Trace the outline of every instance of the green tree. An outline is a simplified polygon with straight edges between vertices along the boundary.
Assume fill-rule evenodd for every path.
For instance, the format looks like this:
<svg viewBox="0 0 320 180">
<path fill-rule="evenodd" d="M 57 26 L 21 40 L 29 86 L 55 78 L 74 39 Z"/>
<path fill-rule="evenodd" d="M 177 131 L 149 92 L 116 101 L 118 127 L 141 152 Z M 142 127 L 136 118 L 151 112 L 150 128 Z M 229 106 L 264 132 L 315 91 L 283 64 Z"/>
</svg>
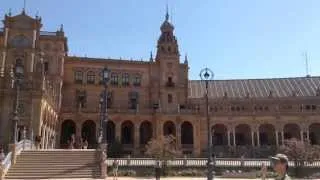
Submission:
<svg viewBox="0 0 320 180">
<path fill-rule="evenodd" d="M 164 176 L 167 176 L 168 172 L 168 164 L 167 166 L 168 161 L 177 157 L 181 156 L 181 151 L 178 150 L 176 144 L 176 140 L 174 136 L 170 135 L 166 136 L 160 136 L 156 138 L 151 139 L 146 146 L 146 150 L 145 154 L 148 156 L 155 158 L 162 161 L 162 171 Z"/>
<path fill-rule="evenodd" d="M 114 158 L 118 158 L 122 157 L 123 153 L 123 147 L 119 139 L 116 139 L 113 143 L 109 144 L 108 145 L 108 157 Z"/>
<path fill-rule="evenodd" d="M 145 154 L 151 157 L 161 160 L 168 160 L 173 159 L 181 155 L 181 153 L 177 148 L 176 144 L 176 140 L 174 136 L 170 135 L 166 136 L 160 136 L 156 138 L 151 139 L 147 144 L 146 146 L 146 150 Z"/>
<path fill-rule="evenodd" d="M 299 176 L 303 170 L 303 166 L 305 162 L 307 163 L 311 163 L 315 159 L 319 159 L 320 157 L 320 146 L 312 145 L 311 145 L 309 141 L 303 141 L 293 138 L 285 141 L 283 146 L 280 148 L 280 152 L 286 154 L 290 160 L 294 161 L 296 175 Z"/>
</svg>

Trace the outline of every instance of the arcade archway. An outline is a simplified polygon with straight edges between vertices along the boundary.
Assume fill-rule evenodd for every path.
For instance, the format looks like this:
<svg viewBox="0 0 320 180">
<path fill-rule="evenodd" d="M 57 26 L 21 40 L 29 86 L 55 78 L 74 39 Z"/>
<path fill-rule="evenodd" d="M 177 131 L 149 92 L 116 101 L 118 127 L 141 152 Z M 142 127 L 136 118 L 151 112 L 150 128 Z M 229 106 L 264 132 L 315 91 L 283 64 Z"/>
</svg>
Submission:
<svg viewBox="0 0 320 180">
<path fill-rule="evenodd" d="M 65 120 L 61 125 L 61 130 L 60 143 L 60 147 L 63 148 L 68 148 L 70 141 L 72 135 L 75 134 L 76 130 L 76 125 L 73 120 Z"/>
<path fill-rule="evenodd" d="M 88 143 L 88 148 L 94 148 L 96 144 L 96 126 L 95 122 L 91 120 L 89 120 L 85 121 L 82 125 L 81 134 L 81 136 L 84 142 L 86 139 Z"/>
</svg>

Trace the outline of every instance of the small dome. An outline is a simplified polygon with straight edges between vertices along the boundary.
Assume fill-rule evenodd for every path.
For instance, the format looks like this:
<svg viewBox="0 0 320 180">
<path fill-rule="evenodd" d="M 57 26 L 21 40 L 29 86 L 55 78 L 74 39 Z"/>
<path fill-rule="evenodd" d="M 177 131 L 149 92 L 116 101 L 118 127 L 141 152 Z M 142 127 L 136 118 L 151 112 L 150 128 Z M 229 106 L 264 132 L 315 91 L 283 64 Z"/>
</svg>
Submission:
<svg viewBox="0 0 320 180">
<path fill-rule="evenodd" d="M 161 26 L 161 28 L 160 28 L 162 32 L 170 32 L 174 30 L 174 26 L 168 21 L 166 19 L 166 22 L 165 20 Z"/>
<path fill-rule="evenodd" d="M 165 21 L 162 23 L 161 28 L 160 28 L 162 32 L 172 32 L 174 30 L 174 26 L 169 22 L 169 16 L 168 9 L 165 17 Z"/>
</svg>

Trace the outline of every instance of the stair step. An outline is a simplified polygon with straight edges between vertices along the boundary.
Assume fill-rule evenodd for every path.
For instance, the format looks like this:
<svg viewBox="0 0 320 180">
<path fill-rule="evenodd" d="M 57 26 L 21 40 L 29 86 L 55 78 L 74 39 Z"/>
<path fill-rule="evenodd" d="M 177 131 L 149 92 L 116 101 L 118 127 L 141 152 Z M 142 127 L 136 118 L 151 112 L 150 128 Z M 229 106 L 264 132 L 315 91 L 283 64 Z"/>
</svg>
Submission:
<svg viewBox="0 0 320 180">
<path fill-rule="evenodd" d="M 50 158 L 52 159 L 48 158 L 44 159 L 41 158 L 37 159 L 39 158 L 35 159 L 37 158 L 31 159 L 22 159 L 18 158 L 16 162 L 21 162 L 25 161 L 32 162 L 45 162 L 43 163 L 48 162 L 66 162 L 70 161 L 75 162 L 91 162 L 95 160 L 97 158 L 79 159 L 56 159 Z"/>
<path fill-rule="evenodd" d="M 67 174 L 57 175 L 53 174 L 43 175 L 33 175 L 27 174 L 23 175 L 14 175 L 6 176 L 5 179 L 50 179 L 68 178 L 96 178 L 100 176 L 100 174 Z"/>
<path fill-rule="evenodd" d="M 18 180 L 25 179 L 34 179 L 32 180 L 37 179 L 37 180 L 44 179 L 50 179 L 48 178 L 53 179 L 51 178 L 56 179 L 67 179 L 65 178 L 72 179 L 70 178 L 79 179 L 94 178 L 98 178 L 101 176 L 98 174 L 96 175 L 90 175 L 86 176 L 82 175 L 76 175 L 60 176 L 15 176 L 5 177 L 5 179 L 14 179 Z"/>
<path fill-rule="evenodd" d="M 54 172 L 61 173 L 65 173 L 86 172 L 99 172 L 99 168 L 87 168 L 85 169 L 61 169 L 51 170 Z M 11 171 L 11 168 L 8 172 L 8 174 L 17 173 L 31 173 L 35 172 L 38 173 L 37 169 L 25 169 L 27 170 L 21 169 L 15 170 Z M 39 173 L 53 173 L 51 172 L 49 172 L 49 169 L 48 172 L 42 170 L 45 170 L 43 169 L 42 169 Z"/>
<path fill-rule="evenodd" d="M 35 150 L 29 151 L 22 151 L 20 155 L 18 155 L 16 163 L 11 167 L 6 175 L 6 179 L 37 179 L 60 178 L 95 178 L 100 177 L 99 161 L 97 161 L 98 154 L 100 153 L 95 150 L 48 150 L 41 151 Z"/>
<path fill-rule="evenodd" d="M 74 167 L 98 167 L 99 165 L 98 163 L 88 164 L 63 164 L 59 163 L 55 164 L 46 164 L 44 165 L 43 163 L 35 164 L 30 164 L 24 163 L 26 164 L 15 164 L 15 165 L 11 167 L 14 168 L 18 168 L 16 167 L 21 168 L 43 168 L 60 167 L 67 167 L 65 168 Z"/>
</svg>

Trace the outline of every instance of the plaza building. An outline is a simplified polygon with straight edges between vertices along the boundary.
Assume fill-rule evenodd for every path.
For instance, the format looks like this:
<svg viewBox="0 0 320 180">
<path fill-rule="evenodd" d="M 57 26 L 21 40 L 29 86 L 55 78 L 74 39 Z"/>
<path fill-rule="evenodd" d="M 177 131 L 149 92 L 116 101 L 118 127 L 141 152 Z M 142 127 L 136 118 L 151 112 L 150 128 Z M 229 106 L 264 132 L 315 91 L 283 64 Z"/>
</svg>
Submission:
<svg viewBox="0 0 320 180">
<path fill-rule="evenodd" d="M 189 69 L 187 56 L 181 59 L 177 38 L 174 33 L 174 27 L 169 21 L 168 12 L 162 24 L 155 57 L 151 54 L 149 59 L 143 60 L 80 57 L 68 55 L 67 39 L 62 26 L 55 32 L 41 31 L 41 17 L 29 17 L 24 11 L 17 16 L 5 15 L 4 26 L 0 31 L 0 144 L 8 144 L 13 134 L 12 114 L 15 100 L 14 67 L 19 64 L 24 66 L 24 76 L 21 84 L 18 108 L 18 113 L 20 120 L 18 124 L 18 138 L 22 138 L 24 128 L 27 136 L 33 139 L 38 135 L 41 139 L 41 148 L 67 148 L 73 133 L 78 139 L 87 140 L 90 148 L 95 148 L 100 124 L 100 103 L 101 94 L 104 88 L 102 80 L 102 69 L 107 67 L 110 71 L 107 100 L 108 121 L 106 123 L 106 137 L 109 144 L 119 141 L 123 146 L 125 153 L 137 156 L 142 155 L 145 150 L 145 146 L 151 138 L 170 134 L 176 137 L 176 145 L 182 152 L 195 156 L 200 156 L 206 154 L 207 144 L 207 133 L 205 94 L 205 86 L 202 80 L 189 80 L 188 75 Z M 299 140 L 307 139 L 313 144 L 320 144 L 320 77 L 309 76 L 303 77 L 260 79 L 216 80 L 209 80 L 209 113 L 213 137 L 212 141 L 215 154 L 221 156 L 246 154 L 248 156 L 269 153 L 284 143 L 285 139 L 295 138 Z"/>
</svg>

